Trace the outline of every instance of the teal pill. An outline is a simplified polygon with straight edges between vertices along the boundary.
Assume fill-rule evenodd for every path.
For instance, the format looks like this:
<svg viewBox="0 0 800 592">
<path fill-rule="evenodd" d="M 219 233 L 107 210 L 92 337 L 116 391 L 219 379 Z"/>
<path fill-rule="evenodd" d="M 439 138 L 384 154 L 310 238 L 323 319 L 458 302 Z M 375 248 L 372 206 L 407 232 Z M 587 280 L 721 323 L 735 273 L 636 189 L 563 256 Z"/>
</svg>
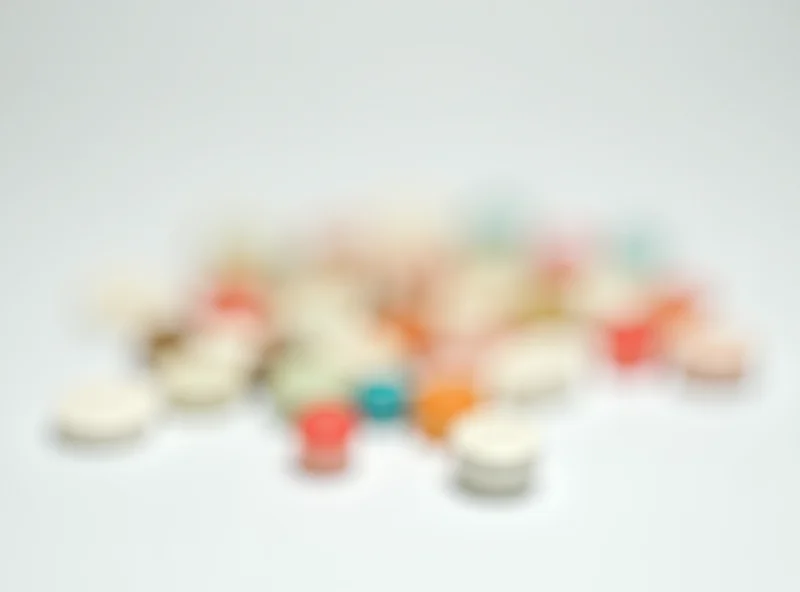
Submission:
<svg viewBox="0 0 800 592">
<path fill-rule="evenodd" d="M 392 379 L 374 380 L 363 385 L 359 390 L 358 401 L 363 414 L 368 417 L 377 420 L 390 420 L 400 417 L 405 413 L 406 405 L 406 386 L 403 379 Z"/>
</svg>

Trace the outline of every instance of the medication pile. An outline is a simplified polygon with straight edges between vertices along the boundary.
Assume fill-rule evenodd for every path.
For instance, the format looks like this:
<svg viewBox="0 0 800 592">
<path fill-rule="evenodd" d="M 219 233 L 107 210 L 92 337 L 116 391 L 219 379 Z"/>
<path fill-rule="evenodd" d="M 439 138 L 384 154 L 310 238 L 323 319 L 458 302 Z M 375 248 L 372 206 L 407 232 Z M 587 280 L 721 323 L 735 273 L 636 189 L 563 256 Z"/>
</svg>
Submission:
<svg viewBox="0 0 800 592">
<path fill-rule="evenodd" d="M 539 452 L 539 440 L 526 411 L 541 401 L 569 393 L 599 364 L 627 372 L 657 366 L 693 381 L 732 384 L 744 376 L 751 355 L 743 338 L 707 310 L 706 294 L 672 270 L 655 237 L 630 234 L 589 239 L 528 231 L 516 220 L 484 217 L 468 231 L 432 229 L 422 222 L 407 224 L 398 219 L 319 236 L 301 251 L 266 253 L 243 238 L 220 247 L 195 286 L 170 299 L 150 285 L 126 281 L 103 287 L 95 309 L 106 325 L 123 329 L 148 366 L 152 379 L 145 383 L 123 380 L 76 390 L 64 398 L 55 418 L 60 432 L 68 441 L 114 441 L 142 434 L 167 405 L 183 409 L 219 409 L 256 390 L 273 400 L 271 406 L 296 428 L 299 466 L 313 474 L 336 474 L 350 465 L 352 443 L 362 422 L 408 422 L 422 437 L 442 442 L 455 458 L 459 483 L 468 491 L 496 495 L 517 494 L 528 490 Z"/>
</svg>

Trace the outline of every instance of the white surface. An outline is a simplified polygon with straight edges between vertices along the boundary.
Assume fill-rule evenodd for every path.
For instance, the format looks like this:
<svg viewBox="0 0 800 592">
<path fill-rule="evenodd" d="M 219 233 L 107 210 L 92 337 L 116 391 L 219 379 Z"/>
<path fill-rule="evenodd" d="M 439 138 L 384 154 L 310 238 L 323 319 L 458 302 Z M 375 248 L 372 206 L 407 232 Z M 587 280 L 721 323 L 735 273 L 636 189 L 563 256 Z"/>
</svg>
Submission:
<svg viewBox="0 0 800 592">
<path fill-rule="evenodd" d="M 800 394 L 797 381 L 800 286 L 797 269 L 800 174 L 800 46 L 797 3 L 778 0 L 535 1 L 419 0 L 194 1 L 6 0 L 0 7 L 0 179 L 4 342 L 0 426 L 2 590 L 44 591 L 289 590 L 559 590 L 784 592 L 800 589 L 800 473 Z M 581 401 L 544 420 L 541 495 L 518 504 L 491 506 L 461 499 L 448 491 L 441 457 L 400 433 L 371 432 L 354 451 L 355 472 L 341 482 L 322 484 L 293 476 L 293 441 L 266 412 L 246 408 L 212 426 L 167 422 L 142 447 L 122 454 L 84 455 L 59 451 L 45 437 L 48 415 L 66 383 L 129 364 L 129 353 L 110 340 L 82 338 L 72 311 L 93 271 L 130 260 L 182 269 L 222 199 L 258 197 L 266 220 L 285 219 L 290 226 L 334 208 L 334 197 L 358 195 L 359 186 L 411 178 L 448 184 L 505 178 L 532 188 L 532 208 L 612 222 L 642 214 L 659 220 L 682 256 L 709 277 L 732 320 L 763 337 L 758 370 L 743 398 L 712 406 L 680 397 L 677 385 L 640 378 L 619 381 L 610 373 L 587 386 Z"/>
</svg>

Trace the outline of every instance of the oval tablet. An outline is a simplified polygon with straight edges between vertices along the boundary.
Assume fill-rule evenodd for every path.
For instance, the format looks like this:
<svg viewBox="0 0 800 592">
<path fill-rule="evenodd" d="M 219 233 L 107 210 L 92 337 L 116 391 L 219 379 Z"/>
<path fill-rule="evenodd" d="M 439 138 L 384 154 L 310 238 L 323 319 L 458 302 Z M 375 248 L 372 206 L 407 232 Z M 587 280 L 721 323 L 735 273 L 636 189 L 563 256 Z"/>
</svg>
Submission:
<svg viewBox="0 0 800 592">
<path fill-rule="evenodd" d="M 70 438 L 95 441 L 120 439 L 134 436 L 142 432 L 154 417 L 156 409 L 155 398 L 150 390 L 142 385 L 109 383 L 96 385 L 77 390 L 69 394 L 60 404 L 57 414 L 57 423 L 61 433 Z"/>
</svg>

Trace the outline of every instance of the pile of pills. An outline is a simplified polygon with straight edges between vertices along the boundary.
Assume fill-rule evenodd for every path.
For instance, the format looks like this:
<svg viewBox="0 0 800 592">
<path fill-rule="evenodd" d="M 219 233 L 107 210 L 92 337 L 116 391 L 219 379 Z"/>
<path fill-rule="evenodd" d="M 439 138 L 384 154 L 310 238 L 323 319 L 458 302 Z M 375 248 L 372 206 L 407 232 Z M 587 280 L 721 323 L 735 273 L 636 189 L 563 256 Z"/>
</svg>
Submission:
<svg viewBox="0 0 800 592">
<path fill-rule="evenodd" d="M 642 234 L 587 240 L 538 232 L 533 238 L 514 217 L 499 221 L 486 215 L 473 229 L 444 231 L 399 220 L 326 236 L 301 253 L 279 259 L 242 242 L 221 247 L 196 286 L 173 298 L 154 283 L 137 283 L 128 278 L 101 287 L 94 309 L 105 325 L 123 329 L 151 374 L 147 383 L 98 384 L 67 394 L 55 417 L 60 434 L 72 440 L 113 441 L 142 434 L 167 405 L 183 409 L 219 409 L 258 389 L 271 398 L 273 409 L 296 428 L 298 465 L 313 474 L 334 474 L 347 469 L 360 423 L 406 421 L 422 436 L 451 450 L 463 489 L 484 494 L 515 494 L 528 491 L 539 452 L 539 439 L 527 411 L 536 403 L 566 394 L 600 364 L 625 372 L 656 365 L 695 382 L 732 383 L 744 377 L 751 356 L 744 338 L 708 311 L 707 295 L 672 270 L 655 238 Z"/>
</svg>

